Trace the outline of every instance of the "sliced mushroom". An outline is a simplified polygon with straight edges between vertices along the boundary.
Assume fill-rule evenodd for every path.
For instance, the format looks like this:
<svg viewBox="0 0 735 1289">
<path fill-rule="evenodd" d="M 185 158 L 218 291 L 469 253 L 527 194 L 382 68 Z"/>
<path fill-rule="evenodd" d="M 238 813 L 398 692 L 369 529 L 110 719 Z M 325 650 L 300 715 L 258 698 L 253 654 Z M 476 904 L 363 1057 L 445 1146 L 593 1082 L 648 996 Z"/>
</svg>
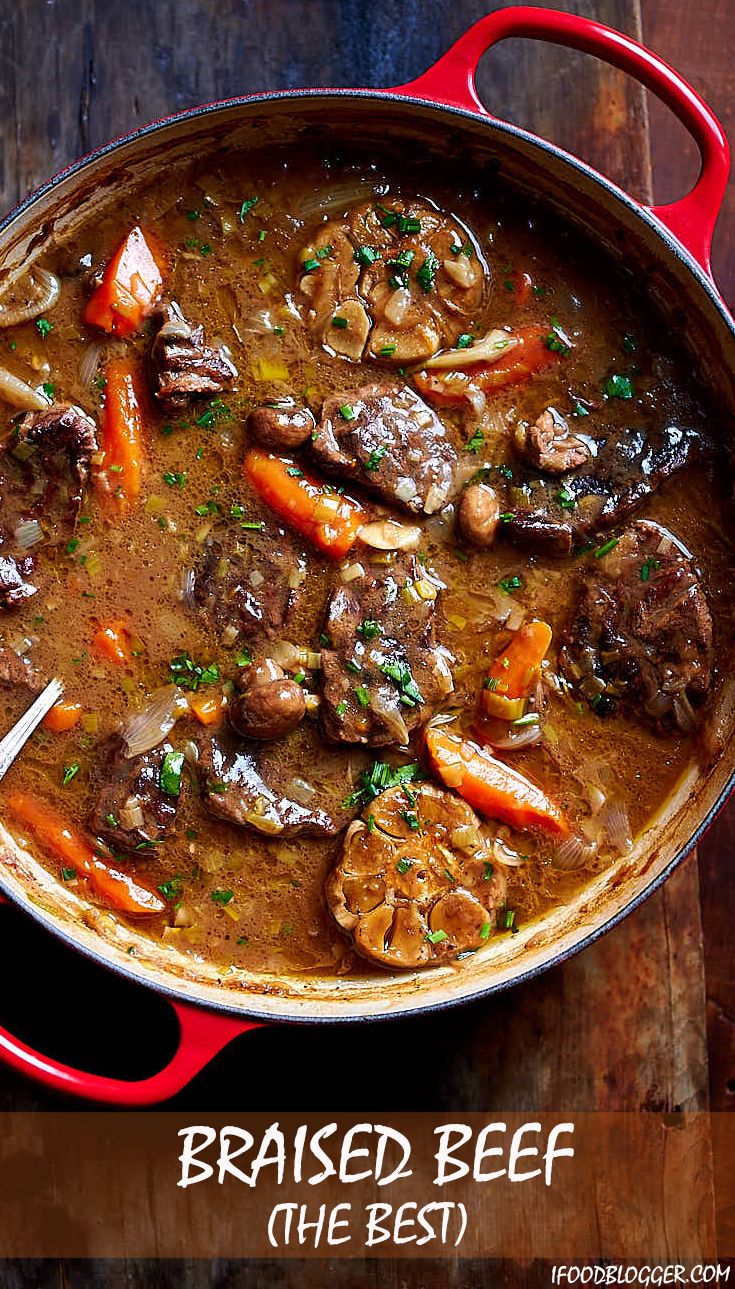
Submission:
<svg viewBox="0 0 735 1289">
<path fill-rule="evenodd" d="M 342 856 L 325 884 L 328 905 L 339 926 L 350 935 L 359 954 L 390 968 L 413 969 L 452 959 L 462 952 L 477 950 L 488 940 L 496 924 L 496 912 L 505 897 L 505 878 L 493 863 L 493 842 L 470 807 L 450 792 L 426 783 L 389 788 L 366 807 L 362 819 L 353 822 L 345 837 Z M 473 838 L 473 846 L 458 847 L 456 837 Z"/>
<path fill-rule="evenodd" d="M 334 352 L 342 356 L 357 360 L 362 356 L 371 326 L 370 319 L 363 304 L 356 300 L 352 299 L 339 302 L 325 332 L 324 339 Z"/>
</svg>

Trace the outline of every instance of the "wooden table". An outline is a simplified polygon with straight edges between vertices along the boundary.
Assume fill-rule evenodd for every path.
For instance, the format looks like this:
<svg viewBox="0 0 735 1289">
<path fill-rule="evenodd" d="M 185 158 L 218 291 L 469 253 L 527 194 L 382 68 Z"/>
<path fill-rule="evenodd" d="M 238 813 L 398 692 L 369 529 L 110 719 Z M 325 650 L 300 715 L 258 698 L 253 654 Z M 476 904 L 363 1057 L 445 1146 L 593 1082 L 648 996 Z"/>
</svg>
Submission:
<svg viewBox="0 0 735 1289">
<path fill-rule="evenodd" d="M 338 1109 L 567 1110 L 723 1107 L 734 1099 L 733 1019 L 735 1000 L 730 943 L 735 897 L 724 871 L 735 833 L 735 810 L 727 811 L 700 853 L 705 939 L 700 916 L 700 881 L 696 858 L 685 863 L 663 889 L 605 939 L 542 979 L 489 1001 L 435 1017 L 354 1029 L 268 1029 L 235 1043 L 174 1104 L 183 1109 Z M 205 101 L 247 91 L 304 85 L 386 85 L 410 79 L 433 61 L 488 6 L 480 0 L 396 0 L 379 10 L 361 0 L 147 0 L 29 0 L 13 7 L 6 1 L 0 10 L 0 204 L 2 208 L 82 151 L 141 122 Z M 522 41 L 495 50 L 480 70 L 479 87 L 493 110 L 575 150 L 641 197 L 677 195 L 690 175 L 691 151 L 659 106 L 651 110 L 656 142 L 649 154 L 647 101 L 641 91 L 619 74 L 582 56 Z M 60 949 L 13 912 L 5 913 L 0 953 L 14 989 L 0 1004 L 0 1018 L 46 1050 L 110 1073 L 140 1075 L 157 1066 L 174 1033 L 165 1003 L 139 994 Z M 694 16 L 684 0 L 568 0 L 557 4 L 643 37 L 701 86 L 724 117 L 735 116 L 726 41 L 735 39 L 731 0 L 699 0 Z M 0 1274 L 7 1289 L 54 1286 L 185 1286 L 325 1283 L 326 1269 L 315 1263 L 257 1268 L 223 1263 L 208 1265 L 13 1265 Z M 329 1282 L 341 1285 L 478 1285 L 488 1283 L 482 1267 L 423 1263 L 413 1279 L 408 1264 L 333 1264 Z M 62 1103 L 0 1067 L 0 1108 L 51 1109 Z M 728 258 L 735 227 L 731 203 L 718 239 L 716 261 L 726 295 L 735 297 L 735 257 Z M 28 980 L 19 979 L 18 964 L 28 964 Z M 144 1056 L 137 1055 L 141 1031 L 146 1037 Z M 522 1283 L 537 1283 L 528 1269 Z"/>
</svg>

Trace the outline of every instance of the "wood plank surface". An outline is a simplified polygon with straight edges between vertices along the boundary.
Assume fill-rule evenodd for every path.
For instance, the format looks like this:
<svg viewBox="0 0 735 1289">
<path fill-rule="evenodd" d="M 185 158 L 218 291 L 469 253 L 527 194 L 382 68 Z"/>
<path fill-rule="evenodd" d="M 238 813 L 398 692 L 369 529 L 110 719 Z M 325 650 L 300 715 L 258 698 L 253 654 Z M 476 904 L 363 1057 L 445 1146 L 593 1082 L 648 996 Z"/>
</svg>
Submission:
<svg viewBox="0 0 735 1289">
<path fill-rule="evenodd" d="M 440 1015 L 368 1027 L 265 1030 L 236 1042 L 175 1101 L 181 1109 L 344 1109 L 561 1110 L 705 1107 L 707 1100 L 704 979 L 696 860 L 691 860 L 653 897 L 610 935 L 565 965 L 499 998 Z M 489 6 L 481 0 L 396 0 L 378 14 L 365 0 L 147 0 L 0 0 L 0 208 L 90 146 L 156 116 L 229 94 L 297 85 L 387 85 L 415 77 Z M 624 77 L 583 56 L 515 41 L 485 59 L 477 83 L 491 109 L 577 151 L 643 198 L 650 194 L 646 98 Z M 106 1072 L 133 1075 L 152 1068 L 174 1036 L 163 1005 L 74 960 L 15 914 L 6 914 L 7 926 L 0 962 L 33 961 L 38 969 L 0 1002 L 0 1018 L 68 1060 L 82 1059 Z M 180 1287 L 271 1285 L 430 1286 L 487 1285 L 484 1268 L 460 1262 L 422 1263 L 413 1278 L 409 1264 L 198 1264 L 141 1264 L 21 1264 L 1 1270 L 0 1280 L 7 1289 Z M 556 5 L 640 35 L 639 0 L 572 0 Z M 0 1107 L 47 1109 L 62 1103 L 0 1067 Z M 497 1283 L 548 1284 L 548 1272 L 499 1270 Z M 664 0 L 644 0 L 644 16 L 655 18 L 670 7 Z M 697 11 L 722 8 L 729 0 L 701 0 Z M 379 1078 L 387 1052 L 397 1078 Z M 50 991 L 49 980 L 73 983 Z"/>
</svg>

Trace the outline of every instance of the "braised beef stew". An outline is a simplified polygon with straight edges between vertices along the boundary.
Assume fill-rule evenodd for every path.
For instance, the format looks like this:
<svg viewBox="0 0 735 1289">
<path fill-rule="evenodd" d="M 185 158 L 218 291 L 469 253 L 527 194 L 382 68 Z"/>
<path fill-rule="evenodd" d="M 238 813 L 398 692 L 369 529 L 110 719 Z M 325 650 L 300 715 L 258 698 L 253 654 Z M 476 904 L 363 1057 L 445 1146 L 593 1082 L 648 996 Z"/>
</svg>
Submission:
<svg viewBox="0 0 735 1289">
<path fill-rule="evenodd" d="M 649 309 L 642 286 L 494 177 L 480 190 L 403 164 L 399 175 L 360 157 L 326 157 L 301 149 L 298 154 L 223 154 L 204 168 L 179 166 L 45 254 L 2 295 L 0 390 L 7 431 L 0 463 L 0 689 L 6 726 L 52 674 L 61 677 L 66 693 L 0 786 L 2 815 L 61 881 L 185 953 L 251 971 L 349 973 L 456 963 L 569 899 L 597 872 L 623 859 L 689 765 L 714 756 L 709 713 L 731 664 L 732 568 L 729 461 L 685 350 Z"/>
</svg>

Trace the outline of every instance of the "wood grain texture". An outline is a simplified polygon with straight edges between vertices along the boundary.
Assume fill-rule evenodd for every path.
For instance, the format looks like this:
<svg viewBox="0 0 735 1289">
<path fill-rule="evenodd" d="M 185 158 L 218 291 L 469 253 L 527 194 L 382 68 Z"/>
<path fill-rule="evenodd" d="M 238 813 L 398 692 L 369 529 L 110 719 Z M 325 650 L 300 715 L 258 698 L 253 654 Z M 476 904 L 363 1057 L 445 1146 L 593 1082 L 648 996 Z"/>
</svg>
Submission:
<svg viewBox="0 0 735 1289">
<path fill-rule="evenodd" d="M 704 1107 L 707 1094 L 704 988 L 696 861 L 690 860 L 661 891 L 609 935 L 569 963 L 499 998 L 440 1015 L 350 1029 L 272 1028 L 237 1041 L 173 1103 L 183 1109 L 389 1109 L 558 1110 Z M 489 7 L 483 0 L 396 0 L 378 19 L 366 0 L 137 0 L 0 0 L 0 207 L 6 207 L 55 169 L 102 140 L 151 119 L 214 98 L 261 89 L 305 85 L 386 85 L 412 79 Z M 477 83 L 491 109 L 576 151 L 643 198 L 652 191 L 645 96 L 631 82 L 592 59 L 524 41 L 502 46 L 484 60 Z M 16 915 L 12 915 L 0 963 L 30 941 L 40 977 L 0 1005 L 27 1034 L 68 1059 L 84 1057 L 98 1069 L 143 1073 L 137 1053 L 143 1033 L 147 1069 L 174 1038 L 159 1004 L 72 960 Z M 423 1263 L 413 1279 L 408 1264 L 197 1264 L 18 1265 L 1 1271 L 7 1289 L 169 1288 L 311 1285 L 470 1287 L 488 1284 L 487 1270 L 470 1263 Z M 638 36 L 641 30 L 638 0 L 573 0 L 554 6 L 594 17 Z M 0 1067 L 0 1106 L 44 1109 L 60 1103 Z M 85 1006 L 96 1016 L 92 1043 L 74 990 L 55 991 L 50 1017 L 47 981 L 68 978 L 83 970 Z M 549 1284 L 547 1269 L 497 1267 L 493 1284 Z M 671 7 L 662 0 L 643 0 L 646 13 Z M 726 5 L 730 0 L 701 0 L 701 7 Z M 388 1053 L 394 1077 L 382 1077 Z"/>
</svg>

